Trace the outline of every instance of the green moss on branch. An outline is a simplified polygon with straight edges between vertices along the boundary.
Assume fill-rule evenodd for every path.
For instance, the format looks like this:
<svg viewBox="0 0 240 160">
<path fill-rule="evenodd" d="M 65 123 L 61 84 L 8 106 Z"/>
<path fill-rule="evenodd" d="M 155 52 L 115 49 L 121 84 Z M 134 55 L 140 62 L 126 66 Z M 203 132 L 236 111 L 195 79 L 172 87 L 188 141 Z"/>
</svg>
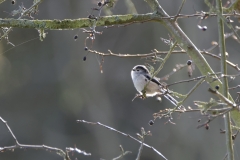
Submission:
<svg viewBox="0 0 240 160">
<path fill-rule="evenodd" d="M 157 15 L 150 13 L 146 14 L 136 14 L 120 15 L 108 16 L 100 17 L 97 21 L 97 23 L 95 19 L 84 18 L 76 19 L 52 20 L 38 20 L 18 19 L 0 19 L 0 27 L 4 27 L 23 28 L 34 28 L 48 30 L 65 30 L 83 28 L 90 27 L 94 25 L 96 22 L 96 26 L 101 26 L 118 25 L 130 23 L 139 23 L 147 21 L 156 21 L 157 19 Z"/>
</svg>

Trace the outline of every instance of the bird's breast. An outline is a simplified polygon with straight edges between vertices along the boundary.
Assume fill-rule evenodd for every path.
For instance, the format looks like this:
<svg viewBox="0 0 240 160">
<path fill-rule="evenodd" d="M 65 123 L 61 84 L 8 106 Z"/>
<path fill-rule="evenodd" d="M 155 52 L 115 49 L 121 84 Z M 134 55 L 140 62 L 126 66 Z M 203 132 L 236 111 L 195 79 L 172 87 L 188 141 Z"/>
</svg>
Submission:
<svg viewBox="0 0 240 160">
<path fill-rule="evenodd" d="M 132 72 L 131 74 L 134 85 L 137 91 L 139 92 L 143 91 L 144 88 L 147 83 L 147 79 L 142 75 L 137 75 Z"/>
</svg>

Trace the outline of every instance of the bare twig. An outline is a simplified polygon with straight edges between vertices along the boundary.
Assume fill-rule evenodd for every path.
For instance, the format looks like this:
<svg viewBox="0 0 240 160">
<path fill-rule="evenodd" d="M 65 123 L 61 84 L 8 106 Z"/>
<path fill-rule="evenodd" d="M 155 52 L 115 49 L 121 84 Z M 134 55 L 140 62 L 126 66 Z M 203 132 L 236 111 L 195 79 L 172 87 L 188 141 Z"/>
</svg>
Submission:
<svg viewBox="0 0 240 160">
<path fill-rule="evenodd" d="M 174 19 L 174 21 L 176 21 L 181 12 L 182 9 L 186 1 L 187 0 L 183 0 L 176 15 Z"/>
<path fill-rule="evenodd" d="M 114 56 L 122 58 L 135 58 L 139 57 L 142 58 L 147 57 L 151 57 L 151 56 L 155 57 L 157 55 L 166 54 L 170 51 L 158 51 L 154 50 L 156 51 L 154 52 L 143 54 L 127 54 L 113 53 L 113 52 L 109 50 L 108 49 L 109 53 L 105 53 L 94 50 L 92 50 L 88 49 L 89 52 L 97 54 L 101 56 Z M 201 53 L 212 57 L 221 60 L 221 57 L 208 52 L 207 50 L 205 51 L 200 51 Z M 240 71 L 240 69 L 237 64 L 233 64 L 232 62 L 228 61 L 227 60 L 227 64 L 239 71 Z M 181 54 L 186 53 L 186 51 L 180 50 L 176 50 L 171 52 L 173 53 L 171 54 Z"/>
<path fill-rule="evenodd" d="M 91 153 L 87 153 L 77 148 L 66 148 L 66 152 L 65 152 L 61 149 L 44 145 L 34 145 L 20 144 L 17 139 L 16 137 L 7 123 L 1 116 L 0 119 L 5 125 L 7 129 L 8 130 L 15 141 L 15 145 L 11 146 L 8 146 L 0 147 L 0 152 L 7 151 L 13 151 L 15 149 L 29 149 L 27 148 L 34 149 L 42 149 L 48 151 L 54 152 L 64 158 L 64 160 L 71 160 L 69 156 L 68 157 L 68 152 L 72 152 L 74 151 L 81 154 L 86 155 L 91 155 Z"/>
<path fill-rule="evenodd" d="M 161 70 L 166 62 L 168 60 L 174 49 L 177 44 L 177 41 L 175 41 L 170 48 L 170 49 L 167 54 L 164 58 L 164 59 L 158 69 L 154 72 L 153 77 L 157 75 Z"/>
<path fill-rule="evenodd" d="M 142 132 L 141 140 L 141 144 L 139 148 L 138 154 L 136 160 L 140 160 L 141 155 L 143 150 L 143 145 L 145 137 L 145 133 Z M 144 130 L 144 132 L 145 132 L 145 131 Z"/>
<path fill-rule="evenodd" d="M 123 156 L 127 155 L 128 154 L 133 153 L 130 151 L 124 151 L 123 147 L 121 145 L 119 146 L 122 152 L 122 154 L 117 157 L 112 159 L 113 160 L 117 160 L 123 158 Z"/>
<path fill-rule="evenodd" d="M 207 76 L 200 76 L 195 78 L 184 80 L 179 81 L 169 84 L 167 84 L 167 87 L 178 84 L 188 82 L 196 81 L 202 79 L 203 79 Z"/>
<path fill-rule="evenodd" d="M 165 114 L 174 113 L 187 113 L 198 112 L 202 112 L 202 109 L 193 109 L 189 107 L 187 107 L 189 108 L 185 110 L 177 109 L 174 110 L 169 108 L 169 109 L 160 110 L 158 113 L 154 113 L 153 115 L 155 118 L 156 119 L 158 117 L 160 117 Z M 206 111 L 204 115 L 207 116 L 205 115 L 210 116 L 216 116 L 218 115 L 219 117 L 219 114 L 222 115 L 227 112 L 230 112 L 228 111 L 232 108 L 226 107 L 224 108 L 217 108 L 213 109 L 211 108 Z M 204 124 L 206 124 L 205 122 Z M 204 126 L 203 124 L 202 126 Z"/>
<path fill-rule="evenodd" d="M 16 136 L 13 133 L 11 129 L 8 125 L 6 121 L 1 117 L 0 116 L 0 120 L 4 123 L 11 135 L 15 141 L 15 145 L 11 146 L 0 147 L 0 152 L 5 151 L 12 151 L 14 149 L 21 148 L 21 149 L 25 148 L 26 150 L 26 148 L 41 149 L 47 150 L 55 152 L 59 155 L 63 157 L 65 159 L 70 160 L 70 159 L 66 153 L 62 150 L 61 149 L 48 146 L 44 145 L 30 145 L 20 144 L 17 140 Z"/>
<path fill-rule="evenodd" d="M 229 90 L 231 90 L 235 89 L 240 88 L 240 85 L 238 85 L 234 87 L 230 87 Z"/>
<path fill-rule="evenodd" d="M 194 90 L 200 86 L 204 80 L 205 79 L 200 79 L 198 83 L 192 88 L 184 98 L 182 101 L 178 102 L 177 106 L 172 109 L 169 109 L 168 112 L 165 113 L 161 113 L 161 111 L 157 113 L 154 113 L 153 115 L 154 119 L 159 118 L 161 119 L 163 117 L 171 117 L 171 114 L 176 110 L 177 110 L 178 107 L 182 105 L 185 101 L 191 94 Z M 185 110 L 184 108 L 183 113 Z"/>
<path fill-rule="evenodd" d="M 229 108 L 227 109 L 223 112 L 216 115 L 209 115 L 209 119 L 204 123 L 197 126 L 197 128 L 201 128 L 202 127 L 207 125 L 205 124 L 208 124 L 216 118 L 220 116 L 222 116 L 227 113 L 229 113 L 232 109 L 233 108 Z"/>
<path fill-rule="evenodd" d="M 29 8 L 22 12 L 20 18 L 19 16 L 18 20 L 25 16 L 26 15 L 32 12 L 33 9 L 40 4 L 43 0 L 39 0 L 37 1 Z M 12 28 L 13 27 L 9 27 L 0 38 L 0 40 L 8 35 Z"/>
<path fill-rule="evenodd" d="M 80 154 L 82 154 L 86 156 L 90 156 L 92 154 L 90 153 L 86 153 L 86 152 L 79 149 L 75 147 L 75 148 L 68 147 L 67 149 L 66 147 L 66 151 L 69 152 L 76 152 Z"/>
<path fill-rule="evenodd" d="M 117 157 L 112 159 L 113 160 L 117 160 L 123 158 L 123 156 L 127 155 L 128 154 L 133 153 L 129 151 L 126 151 L 122 153 L 122 154 Z"/>
<path fill-rule="evenodd" d="M 140 160 L 140 158 L 143 148 L 143 144 L 144 140 L 142 140 L 142 142 L 139 148 L 139 150 L 136 160 Z"/>
<path fill-rule="evenodd" d="M 79 122 L 93 125 L 97 125 L 101 126 L 110 130 L 118 133 L 122 135 L 130 138 L 136 141 L 141 144 L 142 142 L 139 140 L 130 135 L 117 130 L 113 128 L 103 124 L 99 122 L 90 122 L 83 120 L 77 120 L 77 122 Z M 153 147 L 148 145 L 149 144 L 143 143 L 144 146 L 151 149 L 159 155 L 166 160 L 168 159 L 162 155 L 164 154 L 161 153 Z"/>
<path fill-rule="evenodd" d="M 206 51 L 203 51 L 200 53 L 205 54 L 214 58 L 216 58 L 220 60 L 221 60 L 221 57 L 214 54 L 210 53 Z M 239 69 L 238 64 L 234 64 L 231 62 L 227 60 L 226 59 L 226 63 L 237 70 L 238 71 L 240 71 L 240 67 Z"/>
<path fill-rule="evenodd" d="M 214 90 L 210 88 L 209 89 L 208 91 L 214 94 L 225 103 L 230 106 L 233 108 L 231 109 L 239 109 L 239 106 L 235 103 L 231 101 L 227 98 L 221 94 L 221 93 L 216 90 Z"/>
<path fill-rule="evenodd" d="M 225 112 L 226 111 L 230 109 L 231 108 L 228 107 L 224 108 L 220 108 L 212 109 L 208 109 L 207 112 L 213 112 L 214 114 L 219 113 Z M 200 112 L 203 110 L 201 109 L 189 109 L 184 111 L 182 110 L 176 110 L 173 112 L 183 113 L 196 112 Z"/>
</svg>

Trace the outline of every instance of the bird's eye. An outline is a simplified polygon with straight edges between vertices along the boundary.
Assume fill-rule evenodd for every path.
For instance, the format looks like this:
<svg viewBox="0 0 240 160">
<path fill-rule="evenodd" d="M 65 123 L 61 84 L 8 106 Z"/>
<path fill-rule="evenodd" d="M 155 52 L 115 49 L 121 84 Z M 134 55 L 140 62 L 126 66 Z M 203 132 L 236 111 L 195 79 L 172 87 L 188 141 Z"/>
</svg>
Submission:
<svg viewBox="0 0 240 160">
<path fill-rule="evenodd" d="M 137 71 L 139 71 L 138 69 Z"/>
</svg>

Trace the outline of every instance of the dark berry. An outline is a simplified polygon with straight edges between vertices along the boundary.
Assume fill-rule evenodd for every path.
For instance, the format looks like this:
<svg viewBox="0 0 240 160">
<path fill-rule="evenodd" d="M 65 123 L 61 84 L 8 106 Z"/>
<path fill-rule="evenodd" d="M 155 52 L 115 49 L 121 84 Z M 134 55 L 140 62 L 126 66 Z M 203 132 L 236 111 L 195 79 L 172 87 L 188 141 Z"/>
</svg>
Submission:
<svg viewBox="0 0 240 160">
<path fill-rule="evenodd" d="M 78 35 L 75 35 L 74 38 L 74 40 L 77 40 L 78 39 Z"/>
<path fill-rule="evenodd" d="M 86 61 L 86 56 L 84 56 L 83 59 L 83 61 Z"/>
<path fill-rule="evenodd" d="M 232 135 L 232 140 L 235 140 L 236 139 L 236 135 Z"/>
<path fill-rule="evenodd" d="M 154 123 L 154 121 L 152 120 L 151 121 L 150 119 L 149 124 L 151 127 Z"/>
<path fill-rule="evenodd" d="M 188 60 L 187 63 L 187 65 L 191 65 L 192 64 L 192 60 Z"/>
<path fill-rule="evenodd" d="M 202 29 L 204 31 L 208 30 L 207 29 L 207 26 L 203 26 Z"/>
<path fill-rule="evenodd" d="M 214 87 L 216 88 L 214 89 L 219 90 L 220 87 L 218 85 Z"/>
<path fill-rule="evenodd" d="M 209 128 L 209 124 L 206 124 L 205 127 L 206 130 L 210 129 Z"/>
<path fill-rule="evenodd" d="M 98 5 L 99 7 L 102 6 L 102 2 L 98 2 Z"/>
<path fill-rule="evenodd" d="M 87 51 L 88 49 L 88 47 L 85 47 L 84 50 Z"/>
</svg>

